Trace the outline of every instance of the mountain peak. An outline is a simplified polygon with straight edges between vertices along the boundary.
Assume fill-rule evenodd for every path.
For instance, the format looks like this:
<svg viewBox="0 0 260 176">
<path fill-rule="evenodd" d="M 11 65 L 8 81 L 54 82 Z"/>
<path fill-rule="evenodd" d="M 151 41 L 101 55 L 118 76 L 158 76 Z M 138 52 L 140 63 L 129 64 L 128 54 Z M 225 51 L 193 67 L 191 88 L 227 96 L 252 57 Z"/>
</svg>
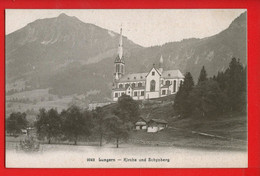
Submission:
<svg viewBox="0 0 260 176">
<path fill-rule="evenodd" d="M 69 17 L 67 14 L 63 13 L 62 13 L 57 17 L 60 18 L 65 18 Z"/>
<path fill-rule="evenodd" d="M 246 28 L 247 26 L 247 12 L 244 12 L 238 16 L 230 25 L 229 28 Z"/>
</svg>

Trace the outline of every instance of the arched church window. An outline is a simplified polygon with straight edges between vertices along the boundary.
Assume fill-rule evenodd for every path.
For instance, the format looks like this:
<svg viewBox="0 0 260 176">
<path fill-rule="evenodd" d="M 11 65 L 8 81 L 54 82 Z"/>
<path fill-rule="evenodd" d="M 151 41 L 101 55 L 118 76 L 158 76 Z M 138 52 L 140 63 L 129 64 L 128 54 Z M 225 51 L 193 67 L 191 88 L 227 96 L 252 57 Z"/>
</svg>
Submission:
<svg viewBox="0 0 260 176">
<path fill-rule="evenodd" d="M 170 85 L 170 81 L 168 79 L 166 82 L 166 85 Z"/>
<path fill-rule="evenodd" d="M 135 87 L 135 83 L 132 83 L 132 87 L 134 88 Z"/>
<path fill-rule="evenodd" d="M 123 85 L 121 84 L 119 84 L 119 88 L 123 88 Z"/>
<path fill-rule="evenodd" d="M 142 87 L 142 83 L 140 81 L 138 84 L 138 87 Z"/>
<path fill-rule="evenodd" d="M 155 84 L 156 84 L 155 80 L 151 80 L 150 85 L 150 92 L 154 92 L 155 90 Z"/>
<path fill-rule="evenodd" d="M 125 88 L 128 88 L 129 86 L 129 84 L 125 84 Z"/>
</svg>

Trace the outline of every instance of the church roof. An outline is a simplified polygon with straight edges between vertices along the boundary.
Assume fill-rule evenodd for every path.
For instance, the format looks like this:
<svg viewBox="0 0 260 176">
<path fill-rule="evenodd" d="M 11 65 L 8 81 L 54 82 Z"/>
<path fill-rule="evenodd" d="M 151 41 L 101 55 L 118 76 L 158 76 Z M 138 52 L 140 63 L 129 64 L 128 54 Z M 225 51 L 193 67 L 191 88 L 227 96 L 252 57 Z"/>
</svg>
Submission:
<svg viewBox="0 0 260 176">
<path fill-rule="evenodd" d="M 166 85 L 168 84 L 166 84 L 161 87 L 162 88 L 169 88 L 169 87 L 171 84 Z"/>
<path fill-rule="evenodd" d="M 146 76 L 148 75 L 147 71 L 146 73 L 135 73 L 127 74 L 120 78 L 121 79 L 117 82 L 131 82 L 144 81 L 146 80 Z M 184 78 L 184 76 L 182 74 L 179 70 L 165 70 L 167 71 L 163 71 L 162 75 L 161 73 L 162 78 L 166 78 L 164 79 L 171 78 Z M 160 74 L 159 70 L 155 69 L 159 74 Z"/>
<path fill-rule="evenodd" d="M 152 119 L 148 122 L 154 122 L 163 124 L 167 124 L 168 122 L 162 119 Z"/>
<path fill-rule="evenodd" d="M 155 69 L 155 65 L 154 63 L 153 68 L 151 68 L 149 72 L 148 72 L 146 76 L 154 69 L 161 77 L 161 73 L 156 67 Z"/>
<path fill-rule="evenodd" d="M 184 78 L 183 74 L 178 70 L 165 70 L 167 71 L 163 71 L 162 76 L 164 78 Z"/>
<path fill-rule="evenodd" d="M 137 90 L 143 90 L 146 88 L 144 86 L 138 87 L 133 87 L 130 85 L 126 85 L 126 87 L 120 88 L 115 88 L 112 90 L 117 91 L 124 91 L 130 87 L 132 88 L 130 89 Z"/>
<path fill-rule="evenodd" d="M 137 90 L 142 90 L 146 88 L 143 86 L 139 87 L 135 87 L 132 89 Z"/>
<path fill-rule="evenodd" d="M 123 88 L 115 88 L 111 90 L 118 91 L 125 91 L 127 89 Z"/>
<path fill-rule="evenodd" d="M 141 81 L 145 81 L 147 73 L 133 73 L 131 74 L 127 74 L 122 77 L 121 77 L 119 82 L 130 82 Z"/>
<path fill-rule="evenodd" d="M 127 85 L 126 85 L 125 89 L 128 89 L 130 87 L 132 89 L 133 89 L 131 85 L 129 84 Z"/>
</svg>

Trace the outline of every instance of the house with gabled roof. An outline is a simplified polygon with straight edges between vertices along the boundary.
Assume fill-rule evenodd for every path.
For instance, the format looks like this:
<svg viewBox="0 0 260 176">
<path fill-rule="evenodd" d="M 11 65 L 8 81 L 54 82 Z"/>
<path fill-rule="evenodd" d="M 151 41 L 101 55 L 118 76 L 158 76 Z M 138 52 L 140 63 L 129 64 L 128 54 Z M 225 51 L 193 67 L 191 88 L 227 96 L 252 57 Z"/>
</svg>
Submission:
<svg viewBox="0 0 260 176">
<path fill-rule="evenodd" d="M 116 58 L 114 62 L 114 67 L 112 95 L 112 100 L 117 101 L 119 97 L 125 94 L 131 96 L 135 100 L 142 100 L 162 97 L 168 95 L 177 93 L 179 87 L 183 81 L 184 77 L 180 70 L 163 70 L 163 56 L 160 57 L 159 68 L 156 68 L 155 63 L 149 72 L 137 73 L 125 74 L 125 64 L 123 52 L 122 39 L 122 27 L 120 33 L 120 37 L 118 51 Z"/>
<path fill-rule="evenodd" d="M 162 130 L 166 128 L 167 128 L 168 124 L 168 122 L 162 119 L 152 119 L 148 121 L 147 124 L 147 132 L 157 132 Z"/>
<path fill-rule="evenodd" d="M 135 124 L 135 129 L 138 130 L 146 130 L 147 128 L 147 122 L 149 121 L 141 117 Z"/>
</svg>

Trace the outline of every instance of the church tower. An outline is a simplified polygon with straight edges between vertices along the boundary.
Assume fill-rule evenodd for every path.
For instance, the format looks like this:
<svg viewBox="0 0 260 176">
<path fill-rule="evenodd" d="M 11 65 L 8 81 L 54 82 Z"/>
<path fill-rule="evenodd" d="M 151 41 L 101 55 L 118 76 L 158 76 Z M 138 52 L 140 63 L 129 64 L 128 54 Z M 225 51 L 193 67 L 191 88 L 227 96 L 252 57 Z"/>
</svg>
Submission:
<svg viewBox="0 0 260 176">
<path fill-rule="evenodd" d="M 120 37 L 119 41 L 118 52 L 116 58 L 114 62 L 114 82 L 118 81 L 125 73 L 125 65 L 123 53 L 122 38 L 122 27 L 120 30 Z"/>
</svg>

